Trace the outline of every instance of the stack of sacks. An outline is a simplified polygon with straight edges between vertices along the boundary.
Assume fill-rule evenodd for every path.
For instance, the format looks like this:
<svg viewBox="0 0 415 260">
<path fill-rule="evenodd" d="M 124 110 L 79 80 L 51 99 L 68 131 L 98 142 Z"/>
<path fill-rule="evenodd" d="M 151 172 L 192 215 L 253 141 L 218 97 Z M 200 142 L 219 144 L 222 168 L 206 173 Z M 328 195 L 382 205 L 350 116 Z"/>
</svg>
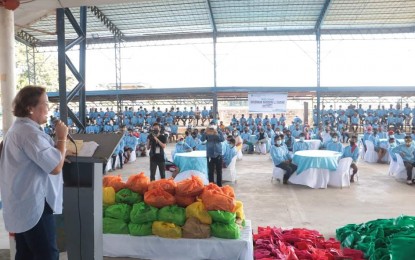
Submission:
<svg viewBox="0 0 415 260">
<path fill-rule="evenodd" d="M 194 176 L 176 183 L 173 179 L 163 179 L 151 182 L 144 174 L 140 173 L 129 177 L 127 183 L 124 184 L 119 176 L 112 176 L 104 181 L 104 185 L 112 185 L 104 188 L 104 233 L 127 234 L 138 236 L 155 235 L 167 238 L 209 238 L 212 232 L 213 236 L 223 238 L 236 239 L 240 237 L 240 230 L 244 224 L 243 202 L 235 201 L 234 188 L 227 186 L 221 188 L 214 184 L 210 184 L 205 187 L 200 177 Z"/>
<path fill-rule="evenodd" d="M 363 252 L 351 249 L 340 249 L 340 242 L 333 239 L 325 240 L 322 234 L 316 231 L 300 228 L 289 229 L 283 230 L 282 228 L 258 227 L 258 234 L 254 234 L 254 255 L 255 259 L 290 259 L 294 260 L 303 259 L 330 260 L 347 260 L 363 260 Z"/>
<path fill-rule="evenodd" d="M 392 259 L 415 259 L 415 217 L 411 216 L 401 216 L 395 219 L 380 219 L 361 224 L 349 224 L 336 230 L 337 239 L 339 239 L 344 247 L 358 249 L 364 251 L 366 259 L 379 259 L 383 260 Z"/>
<path fill-rule="evenodd" d="M 215 184 L 211 183 L 204 188 L 203 192 L 200 197 L 205 207 L 209 214 L 212 218 L 213 222 L 211 225 L 211 232 L 213 236 L 221 238 L 232 239 L 236 239 L 240 238 L 240 233 L 241 228 L 236 222 L 236 202 L 234 193 L 233 188 L 227 185 L 221 188 Z"/>
</svg>

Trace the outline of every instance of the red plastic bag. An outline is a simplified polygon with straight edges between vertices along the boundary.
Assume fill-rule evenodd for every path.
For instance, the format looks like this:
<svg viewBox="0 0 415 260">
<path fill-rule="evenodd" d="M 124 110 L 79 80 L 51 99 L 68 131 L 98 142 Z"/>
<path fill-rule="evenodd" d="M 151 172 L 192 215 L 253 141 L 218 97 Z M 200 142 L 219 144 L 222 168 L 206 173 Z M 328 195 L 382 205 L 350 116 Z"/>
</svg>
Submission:
<svg viewBox="0 0 415 260">
<path fill-rule="evenodd" d="M 142 171 L 141 173 L 132 175 L 130 175 L 126 183 L 126 187 L 133 191 L 143 195 L 147 190 L 150 182 L 150 180 Z"/>
<path fill-rule="evenodd" d="M 174 196 L 168 192 L 160 188 L 155 188 L 145 193 L 144 198 L 145 203 L 154 207 L 159 208 L 176 204 L 176 200 Z"/>
<path fill-rule="evenodd" d="M 173 195 L 175 194 L 175 190 L 177 185 L 175 181 L 171 178 L 169 179 L 162 179 L 155 181 L 150 182 L 150 183 L 148 186 L 148 191 L 150 191 L 157 188 L 161 188 L 162 189 Z"/>
<path fill-rule="evenodd" d="M 190 176 L 192 177 L 178 182 L 177 181 L 176 193 L 177 195 L 184 196 L 197 196 L 201 194 L 203 192 L 204 186 L 203 182 L 201 178 L 197 176 Z"/>
</svg>

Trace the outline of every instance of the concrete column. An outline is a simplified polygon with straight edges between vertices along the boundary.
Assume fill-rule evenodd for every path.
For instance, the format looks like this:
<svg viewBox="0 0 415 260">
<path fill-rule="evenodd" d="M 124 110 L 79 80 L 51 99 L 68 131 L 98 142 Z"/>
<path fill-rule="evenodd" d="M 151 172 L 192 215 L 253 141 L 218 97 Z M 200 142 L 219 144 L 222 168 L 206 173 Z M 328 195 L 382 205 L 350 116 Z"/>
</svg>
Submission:
<svg viewBox="0 0 415 260">
<path fill-rule="evenodd" d="M 0 6 L 0 76 L 1 96 L 3 128 L 3 133 L 5 134 L 12 124 L 14 120 L 14 116 L 12 114 L 12 102 L 14 98 L 16 93 L 15 76 L 15 68 L 16 64 L 15 59 L 14 18 L 14 12 L 7 10 Z"/>
</svg>

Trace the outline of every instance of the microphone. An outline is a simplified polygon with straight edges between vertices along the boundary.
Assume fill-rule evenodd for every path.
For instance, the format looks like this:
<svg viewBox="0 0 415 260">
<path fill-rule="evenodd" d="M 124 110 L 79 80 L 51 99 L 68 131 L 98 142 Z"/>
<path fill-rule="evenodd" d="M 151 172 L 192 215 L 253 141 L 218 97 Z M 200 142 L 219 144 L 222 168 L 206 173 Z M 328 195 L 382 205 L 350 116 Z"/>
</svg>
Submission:
<svg viewBox="0 0 415 260">
<path fill-rule="evenodd" d="M 73 144 L 75 144 L 75 142 L 72 136 L 71 136 L 68 132 L 67 137 Z M 56 123 L 60 120 L 58 118 L 54 118 L 52 121 L 52 124 L 55 125 L 56 125 Z"/>
</svg>

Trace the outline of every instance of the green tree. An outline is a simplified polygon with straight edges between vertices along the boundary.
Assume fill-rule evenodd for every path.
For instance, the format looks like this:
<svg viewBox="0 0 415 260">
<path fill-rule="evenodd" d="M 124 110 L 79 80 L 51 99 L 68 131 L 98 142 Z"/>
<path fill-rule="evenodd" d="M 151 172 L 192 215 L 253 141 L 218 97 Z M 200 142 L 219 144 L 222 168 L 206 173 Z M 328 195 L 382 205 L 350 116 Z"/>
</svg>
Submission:
<svg viewBox="0 0 415 260">
<path fill-rule="evenodd" d="M 34 84 L 46 87 L 47 91 L 59 91 L 58 74 L 57 52 L 40 52 L 35 50 L 34 57 L 34 65 L 35 70 L 29 68 L 29 66 L 33 66 L 33 63 L 28 65 L 28 58 L 33 61 L 33 59 L 29 58 L 33 56 L 33 51 L 31 47 L 28 48 L 23 44 L 16 42 L 16 58 L 17 78 L 16 80 L 17 88 L 20 89 L 29 84 Z M 70 89 L 75 86 L 75 79 L 71 72 L 67 68 L 67 88 Z M 35 76 L 35 82 L 29 82 L 30 73 L 33 73 L 33 70 L 35 75 L 31 77 L 33 79 Z M 26 53 L 28 51 L 31 53 Z"/>
</svg>

